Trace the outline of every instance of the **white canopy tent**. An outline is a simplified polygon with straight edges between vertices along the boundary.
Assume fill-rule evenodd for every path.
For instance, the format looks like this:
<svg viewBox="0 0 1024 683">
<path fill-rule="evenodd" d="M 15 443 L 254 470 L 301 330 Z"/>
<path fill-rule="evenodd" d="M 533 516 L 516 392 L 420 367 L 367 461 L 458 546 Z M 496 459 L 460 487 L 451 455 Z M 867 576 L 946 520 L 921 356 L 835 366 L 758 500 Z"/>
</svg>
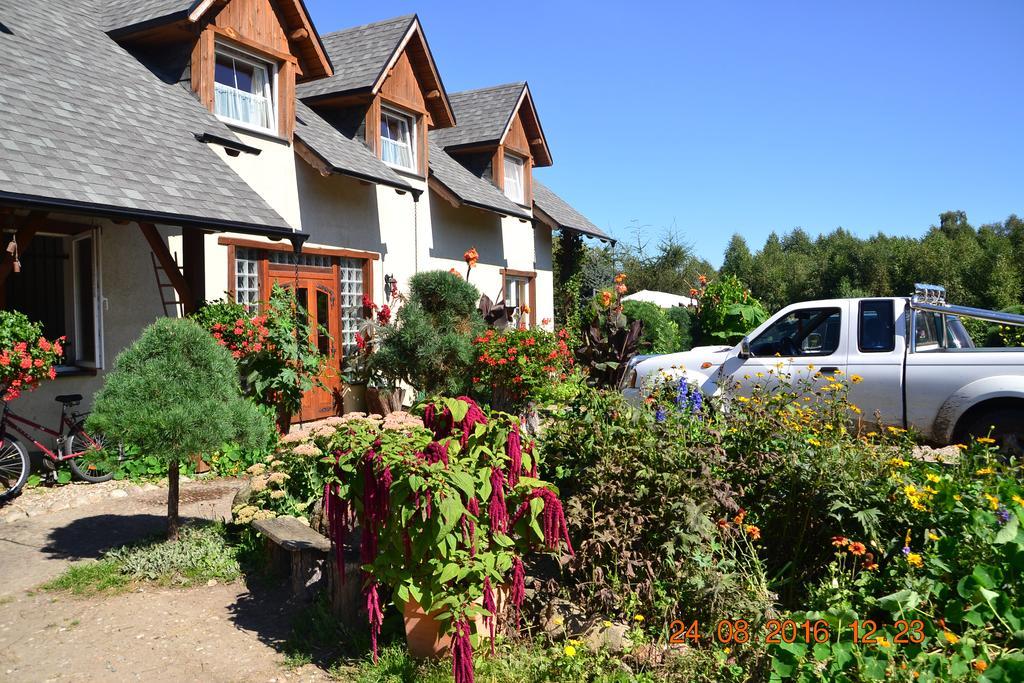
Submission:
<svg viewBox="0 0 1024 683">
<path fill-rule="evenodd" d="M 662 308 L 671 308 L 679 306 L 697 306 L 696 300 L 690 297 L 663 292 L 650 290 L 642 290 L 623 297 L 623 301 L 642 301 L 652 303 Z"/>
</svg>

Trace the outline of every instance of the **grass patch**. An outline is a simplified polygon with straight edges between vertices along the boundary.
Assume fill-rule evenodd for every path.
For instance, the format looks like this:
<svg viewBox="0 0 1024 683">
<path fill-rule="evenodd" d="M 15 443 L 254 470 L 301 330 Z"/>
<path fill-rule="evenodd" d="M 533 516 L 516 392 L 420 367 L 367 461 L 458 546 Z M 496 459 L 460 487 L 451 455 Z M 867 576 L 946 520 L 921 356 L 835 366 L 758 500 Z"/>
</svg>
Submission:
<svg viewBox="0 0 1024 683">
<path fill-rule="evenodd" d="M 177 542 L 155 539 L 107 551 L 100 560 L 71 565 L 62 575 L 43 585 L 43 589 L 69 592 L 75 595 L 86 595 L 121 592 L 142 581 L 151 582 L 165 586 L 191 586 L 203 584 L 213 579 L 223 582 L 233 581 L 242 574 L 238 559 L 239 549 L 230 543 L 224 524 L 184 527 Z"/>
<path fill-rule="evenodd" d="M 112 560 L 103 559 L 98 561 L 87 561 L 71 565 L 63 574 L 41 586 L 45 590 L 69 592 L 80 597 L 99 593 L 116 593 L 127 589 L 131 583 L 131 579 L 122 573 L 117 563 Z"/>
</svg>

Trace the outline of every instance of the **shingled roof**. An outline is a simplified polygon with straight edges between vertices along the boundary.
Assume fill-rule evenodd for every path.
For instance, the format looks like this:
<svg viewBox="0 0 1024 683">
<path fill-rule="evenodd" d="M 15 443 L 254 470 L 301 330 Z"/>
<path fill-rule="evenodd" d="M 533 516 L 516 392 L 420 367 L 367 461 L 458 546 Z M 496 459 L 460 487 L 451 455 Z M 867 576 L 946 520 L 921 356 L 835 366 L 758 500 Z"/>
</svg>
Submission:
<svg viewBox="0 0 1024 683">
<path fill-rule="evenodd" d="M 99 13 L 99 26 L 106 31 L 110 31 L 186 18 L 203 0 L 95 0 Z"/>
<path fill-rule="evenodd" d="M 546 186 L 534 178 L 533 185 L 534 204 L 536 209 L 543 214 L 540 219 L 549 218 L 554 227 L 573 231 L 614 243 L 613 239 Z"/>
<path fill-rule="evenodd" d="M 530 142 L 534 166 L 550 166 L 552 161 L 549 149 L 526 82 L 517 82 L 508 84 L 454 93 L 450 98 L 458 123 L 454 128 L 436 131 L 435 139 L 441 146 L 450 151 L 468 147 L 496 145 L 503 143 L 517 113 L 523 114 L 523 119 Z"/>
<path fill-rule="evenodd" d="M 451 94 L 450 98 L 458 123 L 457 127 L 436 131 L 433 135 L 435 142 L 446 148 L 471 144 L 498 143 L 505 131 L 526 86 L 525 81 L 497 86 L 460 92 Z"/>
<path fill-rule="evenodd" d="M 416 19 L 416 15 L 411 14 L 392 19 L 368 24 L 336 32 L 323 36 L 323 42 L 335 69 L 334 76 L 303 84 L 296 90 L 300 98 L 307 99 L 323 95 L 373 89 L 400 43 Z"/>
<path fill-rule="evenodd" d="M 436 89 L 441 97 L 428 98 L 427 109 L 431 115 L 433 128 L 445 128 L 455 124 L 455 118 L 448 97 L 417 16 L 413 14 L 364 25 L 328 34 L 323 39 L 326 51 L 334 67 L 334 75 L 308 82 L 296 88 L 298 97 L 311 103 L 351 95 L 375 95 L 382 85 L 390 69 L 404 49 L 425 93 Z"/>
<path fill-rule="evenodd" d="M 429 163 L 431 179 L 439 183 L 461 203 L 501 214 L 525 218 L 533 218 L 528 210 L 516 204 L 509 199 L 491 183 L 476 176 L 437 145 L 431 141 L 429 152 Z"/>
<path fill-rule="evenodd" d="M 163 83 L 101 31 L 89 4 L 62 0 L 0 0 L 0 16 L 8 30 L 0 34 L 0 121 L 4 121 L 0 145 L 0 203 L 149 220 L 163 223 L 256 232 L 294 234 L 286 222 L 208 146 L 195 138 L 205 134 L 241 145 L 233 133 L 179 85 Z M 101 66 L 104 77 L 96 77 Z"/>
<path fill-rule="evenodd" d="M 295 134 L 332 172 L 380 183 L 401 189 L 412 190 L 411 185 L 373 154 L 362 142 L 348 137 L 300 100 L 296 100 L 296 123 Z"/>
</svg>

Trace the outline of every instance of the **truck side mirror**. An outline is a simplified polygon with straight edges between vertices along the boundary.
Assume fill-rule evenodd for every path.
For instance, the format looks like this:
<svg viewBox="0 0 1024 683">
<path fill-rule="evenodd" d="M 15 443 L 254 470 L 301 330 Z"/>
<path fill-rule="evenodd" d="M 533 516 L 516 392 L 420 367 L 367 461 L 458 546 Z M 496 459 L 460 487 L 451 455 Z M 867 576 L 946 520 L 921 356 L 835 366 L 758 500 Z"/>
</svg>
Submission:
<svg viewBox="0 0 1024 683">
<path fill-rule="evenodd" d="M 749 337 L 744 336 L 740 343 L 739 357 L 744 360 L 749 359 L 752 355 L 750 347 L 750 342 Z"/>
</svg>

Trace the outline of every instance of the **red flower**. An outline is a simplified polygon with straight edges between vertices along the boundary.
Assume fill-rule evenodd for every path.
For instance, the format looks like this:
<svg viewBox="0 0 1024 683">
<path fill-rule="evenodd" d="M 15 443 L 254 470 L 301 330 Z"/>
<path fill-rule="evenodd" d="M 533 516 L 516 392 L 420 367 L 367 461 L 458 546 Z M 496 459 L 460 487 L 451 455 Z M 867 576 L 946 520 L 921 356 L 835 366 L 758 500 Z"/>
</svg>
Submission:
<svg viewBox="0 0 1024 683">
<path fill-rule="evenodd" d="M 366 342 L 362 334 L 357 332 L 355 335 L 355 341 L 358 349 L 363 351 L 366 347 Z"/>
</svg>

